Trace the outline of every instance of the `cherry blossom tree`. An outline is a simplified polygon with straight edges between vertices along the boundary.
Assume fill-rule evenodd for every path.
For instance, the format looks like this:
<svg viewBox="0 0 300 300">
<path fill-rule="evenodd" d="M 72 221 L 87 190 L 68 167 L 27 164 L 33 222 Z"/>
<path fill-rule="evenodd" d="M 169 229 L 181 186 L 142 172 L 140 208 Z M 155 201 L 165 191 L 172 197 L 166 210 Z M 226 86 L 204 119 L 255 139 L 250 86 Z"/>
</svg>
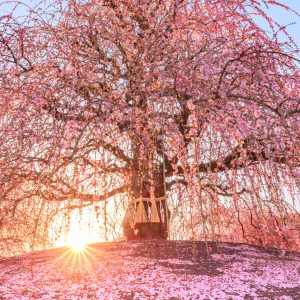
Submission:
<svg viewBox="0 0 300 300">
<path fill-rule="evenodd" d="M 298 247 L 288 236 L 299 217 L 299 161 L 300 139 L 299 63 L 296 48 L 286 31 L 264 13 L 263 6 L 274 5 L 281 6 L 283 11 L 288 8 L 275 1 L 235 0 L 228 1 L 148 0 L 57 0 L 41 2 L 33 9 L 14 1 L 12 12 L 1 16 L 0 35 L 0 74 L 1 102 L 0 179 L 2 188 L 0 194 L 0 224 L 2 241 L 22 244 L 25 240 L 32 245 L 46 244 L 50 225 L 58 214 L 67 218 L 72 210 L 90 207 L 98 214 L 101 202 L 116 199 L 125 204 L 138 199 L 159 200 L 158 211 L 164 210 L 159 222 L 165 222 L 164 231 L 179 232 L 186 217 L 189 221 L 185 238 L 221 240 L 225 238 L 285 247 Z M 268 33 L 257 26 L 253 16 L 264 17 L 272 30 Z M 27 10 L 23 17 L 19 11 L 21 7 Z M 287 34 L 285 40 L 279 39 L 281 33 Z M 288 222 L 292 213 L 295 223 Z M 166 206 L 171 210 L 171 218 Z"/>
</svg>

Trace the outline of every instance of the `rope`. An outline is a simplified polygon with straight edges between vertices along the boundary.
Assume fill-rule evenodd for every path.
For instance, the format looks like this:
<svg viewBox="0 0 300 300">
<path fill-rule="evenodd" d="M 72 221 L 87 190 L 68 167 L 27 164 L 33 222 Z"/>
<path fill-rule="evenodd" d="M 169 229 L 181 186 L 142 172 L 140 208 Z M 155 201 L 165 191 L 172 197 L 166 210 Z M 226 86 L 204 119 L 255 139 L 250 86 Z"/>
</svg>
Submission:
<svg viewBox="0 0 300 300">
<path fill-rule="evenodd" d="M 137 198 L 132 200 L 132 202 L 147 201 L 154 201 L 152 200 L 157 201 L 161 201 L 166 199 L 166 197 L 164 196 L 156 198 Z"/>
</svg>

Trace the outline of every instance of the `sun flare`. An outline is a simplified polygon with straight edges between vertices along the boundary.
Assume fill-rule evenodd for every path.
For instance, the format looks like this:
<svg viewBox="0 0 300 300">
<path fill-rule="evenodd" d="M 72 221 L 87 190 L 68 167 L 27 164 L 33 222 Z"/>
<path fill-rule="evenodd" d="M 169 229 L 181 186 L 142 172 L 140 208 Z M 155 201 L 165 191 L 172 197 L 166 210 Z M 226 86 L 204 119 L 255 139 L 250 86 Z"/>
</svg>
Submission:
<svg viewBox="0 0 300 300">
<path fill-rule="evenodd" d="M 78 252 L 83 250 L 87 245 L 87 241 L 85 233 L 79 232 L 78 233 L 70 234 L 67 241 L 66 245 L 71 248 L 75 251 Z"/>
</svg>

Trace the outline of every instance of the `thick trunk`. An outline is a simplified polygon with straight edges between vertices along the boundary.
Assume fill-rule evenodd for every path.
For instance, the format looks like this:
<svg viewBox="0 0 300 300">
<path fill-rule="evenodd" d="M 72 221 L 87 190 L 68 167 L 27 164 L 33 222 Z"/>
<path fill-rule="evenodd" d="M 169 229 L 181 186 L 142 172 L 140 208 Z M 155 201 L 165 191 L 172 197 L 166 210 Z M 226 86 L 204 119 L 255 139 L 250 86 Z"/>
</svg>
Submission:
<svg viewBox="0 0 300 300">
<path fill-rule="evenodd" d="M 160 171 L 155 173 L 151 180 L 146 172 L 143 177 L 139 172 L 134 171 L 131 182 L 131 190 L 132 200 L 128 207 L 124 218 L 123 225 L 124 234 L 128 240 L 137 239 L 155 238 L 166 239 L 168 238 L 168 221 L 170 214 L 166 204 L 164 182 L 163 173 L 161 169 Z M 132 170 L 138 170 L 138 159 Z"/>
</svg>

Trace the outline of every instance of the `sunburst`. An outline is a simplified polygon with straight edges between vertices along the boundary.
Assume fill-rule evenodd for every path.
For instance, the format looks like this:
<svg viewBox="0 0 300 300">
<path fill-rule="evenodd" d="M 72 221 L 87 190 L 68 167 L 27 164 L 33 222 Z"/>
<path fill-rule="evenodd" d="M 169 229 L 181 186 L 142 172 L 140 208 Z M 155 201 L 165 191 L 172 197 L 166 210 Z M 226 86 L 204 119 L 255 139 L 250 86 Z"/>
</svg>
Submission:
<svg viewBox="0 0 300 300">
<path fill-rule="evenodd" d="M 76 232 L 75 232 L 69 235 L 66 245 L 72 249 L 73 251 L 78 252 L 83 251 L 86 247 L 88 242 L 87 237 L 87 236 L 84 232 L 80 231 Z"/>
</svg>

